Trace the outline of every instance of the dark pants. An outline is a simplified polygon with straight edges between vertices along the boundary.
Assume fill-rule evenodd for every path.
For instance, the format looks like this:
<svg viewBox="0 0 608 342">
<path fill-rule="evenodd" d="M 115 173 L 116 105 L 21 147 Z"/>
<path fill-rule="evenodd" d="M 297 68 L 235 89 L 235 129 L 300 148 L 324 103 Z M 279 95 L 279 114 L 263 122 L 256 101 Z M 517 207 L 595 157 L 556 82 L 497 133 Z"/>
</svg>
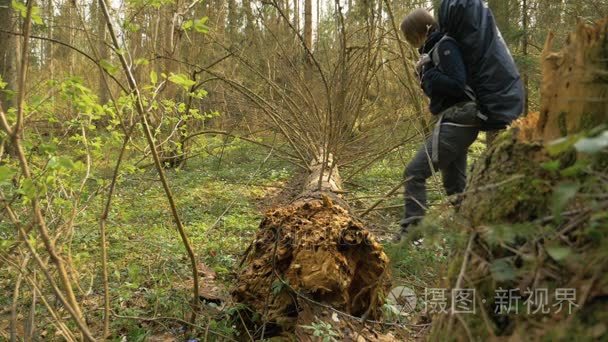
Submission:
<svg viewBox="0 0 608 342">
<path fill-rule="evenodd" d="M 407 167 L 403 175 L 408 180 L 405 185 L 405 213 L 404 218 L 401 222 L 401 227 L 403 231 L 409 226 L 421 220 L 424 215 L 427 206 L 426 181 L 432 174 L 433 170 L 440 170 L 442 174 L 443 185 L 448 195 L 462 193 L 466 184 L 467 157 L 468 149 L 478 136 L 479 129 L 471 127 L 459 127 L 442 124 L 439 136 L 439 162 L 432 168 L 431 156 L 432 138 L 429 138 L 416 154 Z"/>
</svg>

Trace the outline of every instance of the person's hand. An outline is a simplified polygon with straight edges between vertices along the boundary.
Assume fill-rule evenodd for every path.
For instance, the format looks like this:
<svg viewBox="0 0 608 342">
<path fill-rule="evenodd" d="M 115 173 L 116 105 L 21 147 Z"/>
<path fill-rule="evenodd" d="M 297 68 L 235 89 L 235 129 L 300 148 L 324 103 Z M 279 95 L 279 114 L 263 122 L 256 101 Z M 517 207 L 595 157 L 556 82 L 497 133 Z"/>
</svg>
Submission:
<svg viewBox="0 0 608 342">
<path fill-rule="evenodd" d="M 427 54 L 422 54 L 420 57 L 419 61 L 416 64 L 416 73 L 422 77 L 424 70 L 424 68 L 426 64 L 431 62 L 431 59 L 429 55 Z"/>
<path fill-rule="evenodd" d="M 421 80 L 423 84 L 426 82 L 427 82 L 428 78 L 437 71 L 435 66 L 428 66 L 425 68 L 423 67 L 422 75 L 421 76 Z"/>
</svg>

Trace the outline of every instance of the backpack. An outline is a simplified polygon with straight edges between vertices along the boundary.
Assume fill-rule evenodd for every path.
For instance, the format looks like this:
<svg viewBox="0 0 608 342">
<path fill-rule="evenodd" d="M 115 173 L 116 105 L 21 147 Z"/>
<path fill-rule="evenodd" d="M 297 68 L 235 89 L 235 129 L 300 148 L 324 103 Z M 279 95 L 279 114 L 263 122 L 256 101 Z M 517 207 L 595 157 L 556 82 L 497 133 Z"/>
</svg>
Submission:
<svg viewBox="0 0 608 342">
<path fill-rule="evenodd" d="M 469 89 L 466 93 L 472 93 L 473 99 L 477 102 L 479 111 L 488 118 L 482 126 L 488 129 L 503 129 L 522 114 L 524 105 L 524 90 L 522 81 L 512 56 L 496 24 L 492 12 L 482 0 L 442 0 L 439 12 L 439 23 L 441 31 L 446 34 L 441 40 L 450 39 L 455 40 L 461 49 L 467 71 Z M 434 64 L 440 68 L 438 49 L 439 41 L 430 54 Z"/>
</svg>

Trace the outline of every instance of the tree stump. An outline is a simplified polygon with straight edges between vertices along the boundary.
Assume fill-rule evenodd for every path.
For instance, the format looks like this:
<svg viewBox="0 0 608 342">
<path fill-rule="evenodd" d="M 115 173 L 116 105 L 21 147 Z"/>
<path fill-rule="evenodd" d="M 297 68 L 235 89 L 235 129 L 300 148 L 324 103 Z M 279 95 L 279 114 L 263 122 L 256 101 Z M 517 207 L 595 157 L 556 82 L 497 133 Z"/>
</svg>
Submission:
<svg viewBox="0 0 608 342">
<path fill-rule="evenodd" d="M 542 57 L 542 66 L 543 78 L 541 92 L 542 99 L 540 117 L 537 128 L 538 137 L 548 142 L 567 135 L 591 128 L 608 121 L 608 18 L 592 26 L 580 22 L 575 32 L 571 34 L 564 48 L 558 52 L 552 51 L 554 37 L 550 34 L 546 42 Z"/>
</svg>

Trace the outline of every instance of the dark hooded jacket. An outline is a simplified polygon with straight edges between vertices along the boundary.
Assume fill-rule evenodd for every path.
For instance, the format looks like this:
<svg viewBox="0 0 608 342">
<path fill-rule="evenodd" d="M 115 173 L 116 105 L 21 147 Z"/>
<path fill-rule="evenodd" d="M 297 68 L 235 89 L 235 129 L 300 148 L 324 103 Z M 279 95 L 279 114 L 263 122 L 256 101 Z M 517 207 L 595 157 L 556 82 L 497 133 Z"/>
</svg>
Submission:
<svg viewBox="0 0 608 342">
<path fill-rule="evenodd" d="M 438 114 L 456 104 L 470 100 L 465 93 L 465 87 L 467 80 L 467 73 L 462 54 L 457 44 L 452 40 L 444 40 L 439 44 L 438 49 L 441 67 L 441 70 L 430 62 L 425 65 L 422 71 L 421 81 L 424 92 L 430 99 L 430 111 L 434 114 Z M 429 34 L 424 46 L 418 51 L 422 54 L 430 54 L 435 45 L 440 41 L 444 34 L 439 32 L 433 32 Z"/>
</svg>

